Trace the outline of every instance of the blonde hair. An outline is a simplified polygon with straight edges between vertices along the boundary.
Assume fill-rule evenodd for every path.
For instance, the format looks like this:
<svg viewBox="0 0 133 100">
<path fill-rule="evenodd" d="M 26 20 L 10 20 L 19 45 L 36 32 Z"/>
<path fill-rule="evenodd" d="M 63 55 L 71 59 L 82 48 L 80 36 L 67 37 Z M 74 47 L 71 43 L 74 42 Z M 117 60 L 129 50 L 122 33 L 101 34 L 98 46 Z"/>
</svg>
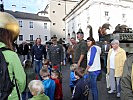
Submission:
<svg viewBox="0 0 133 100">
<path fill-rule="evenodd" d="M 29 89 L 31 93 L 34 93 L 34 95 L 38 95 L 44 93 L 44 87 L 42 83 L 42 81 L 38 80 L 32 80 L 28 85 Z"/>
<path fill-rule="evenodd" d="M 73 64 L 70 66 L 70 70 L 73 71 L 77 68 L 78 68 L 78 65 L 77 64 Z"/>
</svg>

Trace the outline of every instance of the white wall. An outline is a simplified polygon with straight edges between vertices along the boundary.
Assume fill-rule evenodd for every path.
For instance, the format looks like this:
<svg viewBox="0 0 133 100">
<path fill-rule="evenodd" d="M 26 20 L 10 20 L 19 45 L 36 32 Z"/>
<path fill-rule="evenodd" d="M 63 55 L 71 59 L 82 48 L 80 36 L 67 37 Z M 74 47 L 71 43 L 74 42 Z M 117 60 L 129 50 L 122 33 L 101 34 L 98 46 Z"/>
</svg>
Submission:
<svg viewBox="0 0 133 100">
<path fill-rule="evenodd" d="M 48 41 L 45 41 L 45 37 L 46 35 L 49 41 L 51 36 L 50 35 L 50 22 L 42 21 L 37 21 L 25 19 L 17 19 L 18 21 L 22 21 L 22 27 L 20 27 L 20 35 L 23 35 L 23 41 L 26 41 L 26 40 L 30 40 L 30 35 L 33 35 L 33 40 L 37 40 L 35 39 L 39 37 L 42 39 L 42 43 L 44 44 L 46 44 L 44 43 Z M 33 28 L 28 27 L 30 26 L 29 23 L 29 22 L 33 22 Z M 44 23 L 47 23 L 47 29 L 44 29 Z M 17 40 L 18 45 L 19 44 L 22 42 L 22 41 L 19 41 L 19 37 Z"/>
<path fill-rule="evenodd" d="M 68 32 L 69 33 L 72 34 L 73 31 L 77 32 L 79 29 L 80 28 L 82 29 L 85 35 L 84 38 L 85 39 L 89 36 L 88 34 L 87 25 L 91 25 L 93 29 L 93 36 L 97 42 L 98 38 L 98 28 L 104 24 L 104 23 L 108 23 L 111 24 L 112 28 L 112 31 L 114 31 L 116 25 L 119 24 L 125 24 L 130 27 L 133 28 L 133 23 L 132 19 L 133 13 L 132 3 L 130 2 L 121 2 L 118 0 L 92 0 L 94 1 L 89 1 L 77 10 L 74 14 L 67 18 L 65 22 L 66 22 L 66 37 Z M 105 17 L 105 11 L 108 11 L 109 13 L 108 17 Z M 126 16 L 124 20 L 122 18 L 122 14 L 125 14 Z M 73 25 L 72 27 L 73 23 L 75 25 L 74 27 L 76 28 L 72 29 Z M 70 37 L 72 36 L 71 34 Z M 107 20 L 108 19 L 110 20 Z"/>
</svg>

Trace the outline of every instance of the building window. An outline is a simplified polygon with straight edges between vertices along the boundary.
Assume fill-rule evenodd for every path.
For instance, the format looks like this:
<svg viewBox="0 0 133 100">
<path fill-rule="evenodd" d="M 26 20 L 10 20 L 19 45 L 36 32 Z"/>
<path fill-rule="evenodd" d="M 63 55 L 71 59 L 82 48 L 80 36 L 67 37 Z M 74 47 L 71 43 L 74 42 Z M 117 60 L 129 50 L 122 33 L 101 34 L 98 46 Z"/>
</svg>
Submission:
<svg viewBox="0 0 133 100">
<path fill-rule="evenodd" d="M 44 23 L 44 29 L 47 29 L 47 23 Z"/>
<path fill-rule="evenodd" d="M 23 41 L 23 35 L 19 35 L 19 41 Z"/>
<path fill-rule="evenodd" d="M 29 22 L 30 28 L 33 28 L 33 22 Z"/>
<path fill-rule="evenodd" d="M 47 36 L 45 36 L 45 41 L 47 41 Z"/>
<path fill-rule="evenodd" d="M 19 27 L 22 27 L 22 21 L 19 21 Z"/>
<path fill-rule="evenodd" d="M 56 23 L 53 23 L 54 26 Z"/>
<path fill-rule="evenodd" d="M 107 11 L 105 11 L 105 16 L 109 16 L 109 12 Z"/>
<path fill-rule="evenodd" d="M 30 41 L 33 41 L 33 35 L 30 35 Z"/>
<path fill-rule="evenodd" d="M 126 16 L 126 14 L 122 14 L 122 15 L 123 20 Z"/>
<path fill-rule="evenodd" d="M 58 4 L 59 5 L 61 5 L 60 0 Z"/>
<path fill-rule="evenodd" d="M 55 11 L 52 12 L 55 13 Z"/>
</svg>

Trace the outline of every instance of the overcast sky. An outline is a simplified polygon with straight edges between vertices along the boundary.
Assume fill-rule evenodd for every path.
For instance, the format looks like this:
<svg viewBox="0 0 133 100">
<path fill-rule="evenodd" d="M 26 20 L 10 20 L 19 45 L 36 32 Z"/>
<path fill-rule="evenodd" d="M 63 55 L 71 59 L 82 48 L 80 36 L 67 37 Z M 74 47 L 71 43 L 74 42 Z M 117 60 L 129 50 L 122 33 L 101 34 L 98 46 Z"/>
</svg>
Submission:
<svg viewBox="0 0 133 100">
<path fill-rule="evenodd" d="M 4 9 L 7 10 L 12 10 L 13 9 L 12 5 L 16 5 L 16 11 L 23 11 L 23 8 L 21 7 L 26 7 L 26 12 L 31 13 L 37 13 L 39 11 L 44 10 L 44 9 L 46 6 L 48 2 L 48 0 L 3 0 L 4 4 Z"/>
</svg>

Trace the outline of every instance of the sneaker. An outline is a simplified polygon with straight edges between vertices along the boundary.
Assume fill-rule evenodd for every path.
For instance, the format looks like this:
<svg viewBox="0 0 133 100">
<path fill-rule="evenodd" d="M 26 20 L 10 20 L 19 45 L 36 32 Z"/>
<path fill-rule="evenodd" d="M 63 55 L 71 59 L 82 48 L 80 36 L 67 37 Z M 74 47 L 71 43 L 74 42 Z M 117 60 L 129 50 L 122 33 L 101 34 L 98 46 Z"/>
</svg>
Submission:
<svg viewBox="0 0 133 100">
<path fill-rule="evenodd" d="M 117 93 L 117 97 L 120 98 L 120 93 Z"/>
<path fill-rule="evenodd" d="M 110 94 L 115 93 L 115 90 L 111 90 L 107 92 Z"/>
</svg>

